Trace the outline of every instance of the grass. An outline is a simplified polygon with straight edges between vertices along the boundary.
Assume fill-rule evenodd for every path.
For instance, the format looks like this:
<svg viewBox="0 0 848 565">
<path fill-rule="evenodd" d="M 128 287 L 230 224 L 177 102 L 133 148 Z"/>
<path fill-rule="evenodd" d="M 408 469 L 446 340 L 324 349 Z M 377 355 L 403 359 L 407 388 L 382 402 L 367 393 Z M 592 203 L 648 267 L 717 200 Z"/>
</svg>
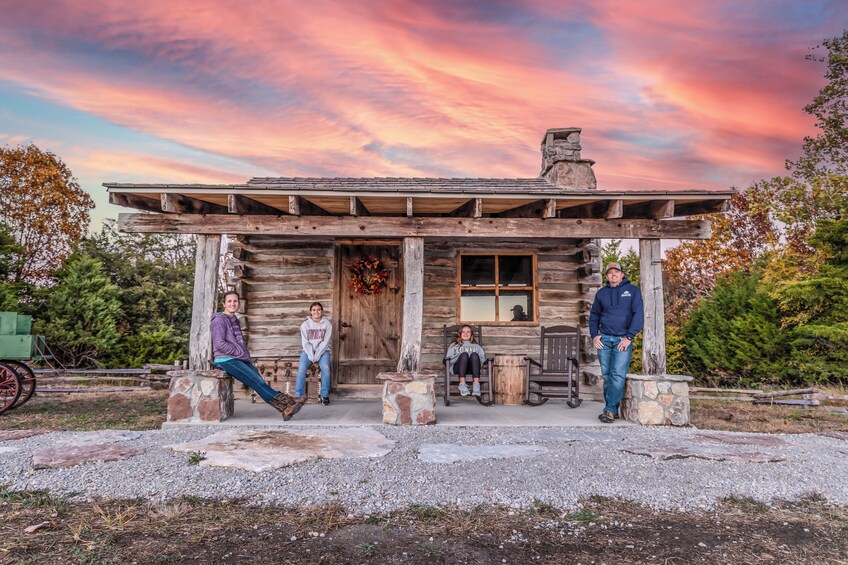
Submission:
<svg viewBox="0 0 848 565">
<path fill-rule="evenodd" d="M 748 402 L 691 400 L 691 423 L 698 428 L 716 430 L 767 433 L 812 433 L 828 431 L 848 431 L 848 414 L 830 413 L 793 407 L 774 405 L 755 405 Z"/>
<path fill-rule="evenodd" d="M 188 462 L 189 465 L 199 465 L 200 462 L 206 459 L 205 453 L 198 451 L 193 451 L 190 455 Z"/>
<path fill-rule="evenodd" d="M 52 395 L 36 396 L 25 404 L 3 414 L 0 418 L 0 428 L 7 430 L 40 428 L 54 430 L 87 431 L 107 429 L 144 430 L 160 428 L 166 418 L 168 391 L 146 391 L 144 392 L 97 394 L 88 393 L 63 397 Z"/>
<path fill-rule="evenodd" d="M 585 500 L 581 509 L 571 514 L 543 504 L 546 516 L 484 504 L 472 510 L 423 506 L 377 516 L 352 516 L 340 505 L 316 507 L 255 507 L 245 503 L 198 502 L 194 505 L 181 500 L 157 505 L 135 501 L 104 501 L 69 504 L 66 514 L 53 515 L 52 501 L 41 492 L 16 493 L 0 490 L 3 519 L 0 523 L 0 563 L 152 563 L 185 562 L 366 563 L 399 562 L 419 564 L 438 562 L 514 563 L 605 562 L 685 563 L 758 563 L 764 561 L 795 563 L 836 563 L 848 560 L 848 508 L 829 506 L 821 497 L 767 506 L 750 500 L 724 500 L 714 510 L 698 512 L 657 511 L 625 501 L 597 498 Z M 22 536 L 27 526 L 48 521 L 51 525 Z"/>
</svg>

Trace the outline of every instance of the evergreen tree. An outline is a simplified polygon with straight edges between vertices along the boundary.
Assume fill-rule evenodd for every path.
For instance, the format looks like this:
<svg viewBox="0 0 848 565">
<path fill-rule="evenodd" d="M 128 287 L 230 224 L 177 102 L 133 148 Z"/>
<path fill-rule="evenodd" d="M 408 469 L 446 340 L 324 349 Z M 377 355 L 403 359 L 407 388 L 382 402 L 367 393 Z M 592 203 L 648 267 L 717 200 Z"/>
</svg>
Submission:
<svg viewBox="0 0 848 565">
<path fill-rule="evenodd" d="M 775 293 L 783 318 L 783 324 L 791 338 L 792 361 L 805 382 L 848 381 L 848 219 L 820 221 L 809 243 L 826 258 L 817 271 L 801 279 L 787 281 L 778 284 Z"/>
<path fill-rule="evenodd" d="M 22 299 L 23 283 L 16 281 L 15 273 L 20 269 L 24 248 L 17 244 L 8 227 L 0 222 L 0 311 L 17 311 Z"/>
<path fill-rule="evenodd" d="M 737 272 L 718 282 L 710 296 L 702 300 L 693 310 L 683 329 L 685 348 L 684 363 L 689 371 L 693 374 L 716 379 L 722 384 L 749 384 L 753 382 L 777 382 L 797 379 L 798 373 L 789 362 L 788 338 L 781 330 L 777 303 L 767 292 L 760 279 L 760 274 L 755 272 L 748 274 Z"/>
<path fill-rule="evenodd" d="M 116 347 L 120 339 L 118 325 L 121 318 L 120 289 L 110 282 L 101 263 L 83 252 L 76 251 L 68 259 L 64 267 L 55 274 L 57 281 L 56 286 L 43 292 L 47 294 L 43 315 L 36 323 L 35 332 L 44 335 L 48 344 L 61 362 L 70 366 L 99 365 L 98 360 L 106 355 Z"/>
</svg>

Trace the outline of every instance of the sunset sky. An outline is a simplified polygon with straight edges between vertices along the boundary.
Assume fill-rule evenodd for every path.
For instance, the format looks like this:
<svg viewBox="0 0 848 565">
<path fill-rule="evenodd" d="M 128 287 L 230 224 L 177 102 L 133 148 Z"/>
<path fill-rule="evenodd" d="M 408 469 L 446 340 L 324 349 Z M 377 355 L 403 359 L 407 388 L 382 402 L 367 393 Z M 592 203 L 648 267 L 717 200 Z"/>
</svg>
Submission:
<svg viewBox="0 0 848 565">
<path fill-rule="evenodd" d="M 583 156 L 594 160 L 600 189 L 723 189 L 782 174 L 784 160 L 798 156 L 803 136 L 814 133 L 813 121 L 801 111 L 824 83 L 824 65 L 805 60 L 812 47 L 848 27 L 848 2 L 835 0 L 669 1 L 542 0 L 410 2 L 159 0 L 124 2 L 88 0 L 0 0 L 0 145 L 34 143 L 59 155 L 96 201 L 95 220 L 115 216 L 120 209 L 107 205 L 103 182 L 235 183 L 257 176 L 352 176 L 535 177 L 540 167 L 539 144 L 547 127 L 582 127 Z"/>
</svg>

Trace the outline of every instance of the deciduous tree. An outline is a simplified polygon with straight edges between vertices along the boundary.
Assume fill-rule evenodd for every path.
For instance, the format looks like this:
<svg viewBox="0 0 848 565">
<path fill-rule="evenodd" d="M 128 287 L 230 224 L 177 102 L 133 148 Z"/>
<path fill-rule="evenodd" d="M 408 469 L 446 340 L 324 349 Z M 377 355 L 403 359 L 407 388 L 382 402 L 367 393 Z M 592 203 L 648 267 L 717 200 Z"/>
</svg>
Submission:
<svg viewBox="0 0 848 565">
<path fill-rule="evenodd" d="M 92 199 L 80 186 L 63 161 L 51 152 L 42 150 L 33 144 L 25 146 L 0 148 L 0 221 L 9 227 L 15 239 L 24 249 L 23 260 L 12 277 L 15 282 L 25 281 L 39 283 L 44 283 L 72 252 L 73 246 L 85 235 L 90 219 L 89 210 L 94 207 Z"/>
</svg>

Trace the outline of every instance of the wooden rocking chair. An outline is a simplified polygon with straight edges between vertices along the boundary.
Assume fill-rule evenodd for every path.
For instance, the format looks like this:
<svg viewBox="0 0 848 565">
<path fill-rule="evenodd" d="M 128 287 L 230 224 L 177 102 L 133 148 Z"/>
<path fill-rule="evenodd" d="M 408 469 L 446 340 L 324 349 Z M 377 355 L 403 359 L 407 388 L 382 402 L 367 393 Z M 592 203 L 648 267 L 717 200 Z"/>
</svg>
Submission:
<svg viewBox="0 0 848 565">
<path fill-rule="evenodd" d="M 444 342 L 443 357 L 443 364 L 445 369 L 444 386 L 444 406 L 450 406 L 450 395 L 456 396 L 460 394 L 458 389 L 459 377 L 453 374 L 447 358 L 447 350 L 455 340 L 458 332 L 465 324 L 459 324 L 451 326 L 443 326 L 443 338 Z M 481 368 L 480 381 L 481 395 L 475 397 L 479 403 L 485 406 L 490 406 L 493 402 L 493 362 L 491 357 L 481 360 Z M 482 327 L 471 325 L 472 329 L 478 343 L 483 347 Z M 471 377 L 467 375 L 466 380 L 471 387 Z"/>
<path fill-rule="evenodd" d="M 579 382 L 580 334 L 579 328 L 567 326 L 554 326 L 549 328 L 541 327 L 539 362 L 531 357 L 524 357 L 526 364 L 526 392 L 525 405 L 540 406 L 550 398 L 566 398 L 568 406 L 575 409 L 583 402 L 579 397 Z"/>
</svg>

